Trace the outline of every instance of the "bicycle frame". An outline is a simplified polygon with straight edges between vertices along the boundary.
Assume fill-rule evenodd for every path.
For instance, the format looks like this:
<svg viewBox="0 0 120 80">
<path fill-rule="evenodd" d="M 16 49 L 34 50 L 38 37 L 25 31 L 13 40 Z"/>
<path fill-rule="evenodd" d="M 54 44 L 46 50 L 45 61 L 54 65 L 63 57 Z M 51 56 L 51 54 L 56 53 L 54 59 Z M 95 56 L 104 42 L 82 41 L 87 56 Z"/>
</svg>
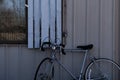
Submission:
<svg viewBox="0 0 120 80">
<path fill-rule="evenodd" d="M 39 80 L 48 79 L 54 79 L 54 62 L 55 62 L 59 65 L 60 69 L 62 69 L 68 73 L 66 74 L 69 74 L 72 78 L 74 80 L 83 80 L 85 78 L 85 79 L 86 80 L 96 80 L 101 79 L 99 80 L 107 79 L 107 80 L 115 78 L 116 79 L 113 74 L 114 73 L 117 74 L 120 69 L 120 67 L 117 63 L 110 59 L 104 58 L 98 58 L 92 57 L 90 58 L 91 62 L 88 64 L 86 68 L 85 67 L 88 54 L 88 51 L 92 49 L 93 47 L 93 45 L 91 44 L 83 46 L 77 46 L 77 49 L 65 49 L 63 44 L 58 45 L 50 43 L 51 42 L 46 42 L 42 44 L 41 50 L 45 52 L 45 46 L 43 45 L 48 45 L 48 47 L 46 47 L 46 48 L 50 49 L 51 56 L 49 57 L 44 58 L 40 63 L 37 68 L 35 75 L 34 80 L 41 79 Z M 76 76 L 76 75 L 71 72 L 73 71 L 70 71 L 69 67 L 63 64 L 56 55 L 57 53 L 56 51 L 60 51 L 58 53 L 63 54 L 67 54 L 64 52 L 68 51 L 73 52 L 79 51 L 81 54 L 81 52 L 84 53 L 83 58 L 81 62 L 82 63 L 81 66 L 79 73 L 80 74 Z M 48 62 L 49 63 L 51 67 L 48 68 L 44 67 L 45 64 L 43 64 Z M 39 72 L 42 68 L 43 66 L 44 70 L 39 73 L 38 70 Z M 109 62 L 111 67 L 110 69 L 108 68 L 109 64 Z M 108 64 L 105 68 L 105 64 L 106 64 L 108 63 Z M 113 73 L 112 73 L 112 76 L 111 73 L 111 69 Z M 86 74 L 85 75 L 85 77 L 82 75 Z M 115 69 L 117 70 L 112 70 Z M 105 61 L 106 63 L 104 63 Z M 46 66 L 48 67 L 48 65 Z M 85 69 L 85 72 L 84 71 Z M 116 72 L 113 72 L 114 71 Z M 39 76 L 40 75 L 42 76 Z"/>
<path fill-rule="evenodd" d="M 79 79 L 77 79 L 77 78 L 70 70 L 69 71 L 67 67 L 58 60 L 55 54 L 57 53 L 54 51 L 51 56 L 52 60 L 57 62 L 60 66 L 61 67 L 75 80 L 81 80 L 82 78 L 83 72 L 85 65 L 88 52 L 88 50 L 84 50 L 72 49 L 66 49 L 66 51 L 83 51 L 84 52 L 84 56 L 81 69 L 80 68 L 80 72 Z"/>
</svg>

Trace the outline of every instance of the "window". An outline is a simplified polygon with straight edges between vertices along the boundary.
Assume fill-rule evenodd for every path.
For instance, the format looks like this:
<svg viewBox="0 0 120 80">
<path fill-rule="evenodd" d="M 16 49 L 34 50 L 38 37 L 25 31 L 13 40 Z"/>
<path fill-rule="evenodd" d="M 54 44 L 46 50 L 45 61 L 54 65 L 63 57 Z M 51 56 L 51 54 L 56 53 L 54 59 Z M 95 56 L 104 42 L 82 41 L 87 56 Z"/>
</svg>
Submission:
<svg viewBox="0 0 120 80">
<path fill-rule="evenodd" d="M 3 44 L 10 43 L 27 43 L 28 41 L 28 47 L 31 48 L 39 48 L 41 44 L 45 41 L 50 41 L 59 43 L 62 41 L 61 36 L 62 27 L 61 22 L 61 14 L 62 12 L 61 7 L 62 0 L 0 0 L 0 43 L 5 43 Z"/>
<path fill-rule="evenodd" d="M 0 43 L 5 43 L 3 44 L 10 43 L 26 43 L 27 41 L 27 30 L 26 17 L 25 2 L 25 0 L 0 0 Z"/>
</svg>

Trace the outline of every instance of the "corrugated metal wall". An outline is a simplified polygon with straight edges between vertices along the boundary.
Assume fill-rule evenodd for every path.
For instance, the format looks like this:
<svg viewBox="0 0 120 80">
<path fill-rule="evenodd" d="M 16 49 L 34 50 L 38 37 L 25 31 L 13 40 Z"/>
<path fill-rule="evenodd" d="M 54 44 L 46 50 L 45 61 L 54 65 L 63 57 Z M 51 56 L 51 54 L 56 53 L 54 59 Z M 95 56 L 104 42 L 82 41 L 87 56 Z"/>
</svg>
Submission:
<svg viewBox="0 0 120 80">
<path fill-rule="evenodd" d="M 115 5 L 117 2 L 117 0 L 66 0 L 66 5 L 63 6 L 65 7 L 64 14 L 65 12 L 64 21 L 64 31 L 67 32 L 68 35 L 66 39 L 65 38 L 65 43 L 67 44 L 66 48 L 74 48 L 79 44 L 84 44 L 93 43 L 94 45 L 94 49 L 90 52 L 91 54 L 96 56 L 97 57 L 107 57 L 112 59 L 118 60 L 118 56 L 117 59 L 116 59 L 117 53 L 114 53 L 118 47 L 117 48 L 118 41 L 117 39 L 118 35 L 118 31 L 117 22 L 115 22 L 117 18 L 116 13 L 115 7 L 119 7 Z M 42 52 L 38 49 L 29 49 L 28 50 L 27 45 L 2 45 L 1 43 L 0 48 L 0 80 L 33 80 L 35 70 L 38 64 L 42 59 L 48 55 L 49 54 L 45 53 Z M 75 71 L 75 74 L 78 75 L 78 72 L 80 67 L 81 66 L 77 64 L 82 61 L 82 59 L 81 61 L 83 55 L 78 53 L 69 53 L 66 55 L 59 55 L 62 62 L 66 64 L 66 65 L 69 64 L 70 68 L 70 70 Z M 60 80 L 64 80 L 64 77 L 58 69 L 59 73 L 58 77 Z M 65 72 L 65 77 L 67 77 L 66 73 Z M 69 80 L 69 77 L 66 79 Z M 59 69 L 59 67 L 56 68 Z"/>
</svg>

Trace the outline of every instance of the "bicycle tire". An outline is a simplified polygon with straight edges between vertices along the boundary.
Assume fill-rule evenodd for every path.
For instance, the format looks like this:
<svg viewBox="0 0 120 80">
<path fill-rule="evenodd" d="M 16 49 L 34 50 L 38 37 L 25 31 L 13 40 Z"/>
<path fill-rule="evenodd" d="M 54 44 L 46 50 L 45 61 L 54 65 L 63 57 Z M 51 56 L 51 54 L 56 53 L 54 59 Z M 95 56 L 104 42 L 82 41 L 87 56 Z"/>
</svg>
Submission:
<svg viewBox="0 0 120 80">
<path fill-rule="evenodd" d="M 119 73 L 120 75 L 120 66 L 114 61 L 110 59 L 104 58 L 100 58 L 98 59 L 97 59 L 90 63 L 87 67 L 85 73 L 85 80 L 120 80 Z"/>
<path fill-rule="evenodd" d="M 34 80 L 53 80 L 54 76 L 54 66 L 51 58 L 44 58 L 40 63 L 37 68 L 35 73 Z"/>
</svg>

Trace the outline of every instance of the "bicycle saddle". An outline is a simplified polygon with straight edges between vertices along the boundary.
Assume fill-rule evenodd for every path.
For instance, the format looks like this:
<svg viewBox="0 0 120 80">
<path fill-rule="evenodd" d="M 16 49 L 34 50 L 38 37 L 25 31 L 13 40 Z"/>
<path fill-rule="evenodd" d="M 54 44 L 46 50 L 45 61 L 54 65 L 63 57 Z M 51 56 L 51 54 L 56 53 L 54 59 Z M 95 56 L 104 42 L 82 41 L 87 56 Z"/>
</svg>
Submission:
<svg viewBox="0 0 120 80">
<path fill-rule="evenodd" d="M 76 47 L 79 48 L 83 50 L 89 50 L 93 48 L 93 44 L 90 44 L 86 45 L 80 45 Z"/>
</svg>

